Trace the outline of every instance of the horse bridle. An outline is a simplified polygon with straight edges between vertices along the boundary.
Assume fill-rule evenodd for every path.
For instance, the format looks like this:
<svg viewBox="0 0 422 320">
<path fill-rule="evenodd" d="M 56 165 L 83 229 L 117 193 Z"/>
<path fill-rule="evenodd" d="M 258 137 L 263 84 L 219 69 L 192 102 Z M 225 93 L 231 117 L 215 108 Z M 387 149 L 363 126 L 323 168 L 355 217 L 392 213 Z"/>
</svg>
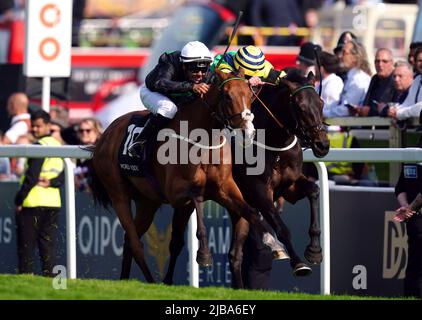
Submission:
<svg viewBox="0 0 422 320">
<path fill-rule="evenodd" d="M 211 111 L 211 115 L 220 123 L 226 128 L 230 130 L 234 130 L 232 123 L 233 119 L 238 118 L 236 117 L 241 117 L 243 118 L 247 109 L 246 109 L 239 113 L 232 115 L 228 115 L 224 107 L 223 107 L 226 100 L 225 96 L 223 93 L 222 99 L 219 99 L 219 103 L 217 108 L 218 112 L 213 111 L 209 105 L 208 103 L 205 103 L 207 106 Z M 225 84 L 233 80 L 239 80 L 243 81 L 247 80 L 245 78 L 237 77 L 233 77 L 224 80 L 218 85 L 218 89 L 221 93 Z M 251 113 L 250 111 L 249 109 L 249 113 Z"/>
<path fill-rule="evenodd" d="M 294 90 L 290 94 L 290 98 L 289 105 L 292 111 L 292 115 L 294 119 L 295 123 L 294 129 L 293 129 L 300 138 L 302 143 L 302 147 L 310 147 L 312 143 L 311 133 L 323 131 L 326 131 L 326 126 L 324 123 L 312 126 L 300 128 L 297 118 L 297 113 L 294 107 L 295 102 L 293 100 L 294 96 L 299 92 L 305 89 L 310 89 L 315 90 L 315 87 L 311 85 L 304 85 Z"/>
<path fill-rule="evenodd" d="M 289 106 L 292 111 L 292 116 L 295 122 L 293 129 L 301 139 L 304 147 L 307 147 L 311 145 L 312 141 L 309 134 L 310 132 L 326 130 L 325 124 L 321 124 L 313 126 L 306 128 L 297 128 L 299 127 L 295 109 L 293 107 L 295 103 L 293 100 L 294 96 L 299 92 L 305 89 L 311 89 L 315 90 L 314 86 L 310 85 L 304 85 L 294 90 L 290 93 L 290 97 Z M 277 124 L 281 129 L 289 129 L 282 124 L 265 104 L 258 96 L 254 91 L 255 97 L 265 109 L 270 116 Z M 264 85 L 274 85 L 274 84 L 266 82 L 265 81 Z"/>
</svg>

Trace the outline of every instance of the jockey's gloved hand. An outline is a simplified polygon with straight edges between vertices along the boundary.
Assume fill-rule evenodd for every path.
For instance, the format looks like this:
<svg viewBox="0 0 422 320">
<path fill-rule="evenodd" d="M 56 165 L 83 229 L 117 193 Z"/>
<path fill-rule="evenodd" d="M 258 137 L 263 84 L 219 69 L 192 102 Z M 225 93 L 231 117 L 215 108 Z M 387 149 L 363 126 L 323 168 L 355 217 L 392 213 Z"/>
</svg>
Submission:
<svg viewBox="0 0 422 320">
<path fill-rule="evenodd" d="M 207 93 L 210 87 L 210 85 L 205 83 L 198 83 L 193 85 L 193 92 L 202 96 Z"/>
<path fill-rule="evenodd" d="M 260 78 L 261 77 L 256 76 L 251 77 L 248 81 L 250 86 L 256 86 L 264 84 Z"/>
</svg>

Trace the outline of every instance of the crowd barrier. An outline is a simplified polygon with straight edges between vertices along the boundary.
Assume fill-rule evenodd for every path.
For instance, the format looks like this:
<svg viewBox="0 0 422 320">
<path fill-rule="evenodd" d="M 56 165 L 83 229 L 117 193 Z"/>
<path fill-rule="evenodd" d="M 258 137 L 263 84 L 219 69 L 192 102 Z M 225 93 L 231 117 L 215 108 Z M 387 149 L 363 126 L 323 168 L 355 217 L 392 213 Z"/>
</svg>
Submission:
<svg viewBox="0 0 422 320">
<path fill-rule="evenodd" d="M 329 186 L 324 161 L 377 162 L 422 162 L 422 149 L 416 148 L 400 149 L 402 148 L 378 148 L 376 149 L 331 149 L 328 155 L 322 159 L 315 158 L 310 150 L 304 151 L 304 160 L 316 164 L 320 178 L 320 211 L 322 243 L 324 259 L 321 266 L 320 287 L 320 292 L 324 294 L 331 294 L 331 280 L 330 215 L 330 209 Z M 76 234 L 77 234 L 75 218 L 75 200 L 73 175 L 71 171 L 71 163 L 70 158 L 86 158 L 90 157 L 90 153 L 76 146 L 51 147 L 39 146 L 2 146 L 0 149 L 0 157 L 61 157 L 65 159 L 66 167 L 66 180 L 65 191 L 66 197 L 65 201 L 66 205 L 66 224 L 67 260 L 68 274 L 70 278 L 76 278 Z M 198 267 L 194 259 L 196 251 L 191 248 L 188 253 L 190 255 L 189 264 L 191 270 L 189 272 L 191 285 L 198 286 L 199 280 L 198 281 L 199 274 Z M 196 243 L 196 237 L 195 224 L 190 223 L 190 228 L 188 242 L 192 244 Z"/>
</svg>

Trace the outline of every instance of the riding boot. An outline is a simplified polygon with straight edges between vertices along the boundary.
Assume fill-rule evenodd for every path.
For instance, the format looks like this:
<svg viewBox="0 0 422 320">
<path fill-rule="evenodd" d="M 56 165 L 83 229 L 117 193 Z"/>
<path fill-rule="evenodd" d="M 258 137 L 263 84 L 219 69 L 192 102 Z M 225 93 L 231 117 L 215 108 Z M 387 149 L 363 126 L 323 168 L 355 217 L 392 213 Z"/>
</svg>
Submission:
<svg viewBox="0 0 422 320">
<path fill-rule="evenodd" d="M 132 143 L 128 148 L 128 152 L 130 156 L 138 157 L 142 157 L 143 149 L 148 139 L 155 137 L 160 130 L 170 119 L 165 117 L 160 114 L 152 114 L 145 124 L 143 129 L 140 134 L 136 137 Z"/>
</svg>

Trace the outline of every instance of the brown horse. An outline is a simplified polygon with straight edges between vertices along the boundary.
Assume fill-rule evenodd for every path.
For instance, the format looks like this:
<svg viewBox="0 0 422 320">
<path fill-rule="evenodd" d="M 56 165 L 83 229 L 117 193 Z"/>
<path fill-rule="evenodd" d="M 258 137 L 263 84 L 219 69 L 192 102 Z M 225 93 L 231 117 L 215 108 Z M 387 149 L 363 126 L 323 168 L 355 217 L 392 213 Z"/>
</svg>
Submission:
<svg viewBox="0 0 422 320">
<path fill-rule="evenodd" d="M 276 253 L 283 249 L 270 234 L 271 228 L 264 224 L 259 213 L 245 202 L 231 174 L 231 156 L 225 144 L 221 143 L 222 147 L 210 150 L 201 156 L 208 161 L 180 163 L 163 163 L 158 156 L 167 142 L 159 142 L 152 153 L 149 164 L 153 178 L 126 176 L 120 170 L 118 160 L 118 152 L 131 118 L 135 114 L 145 114 L 137 111 L 118 118 L 109 126 L 93 149 L 92 168 L 91 174 L 94 199 L 105 207 L 112 205 L 125 232 L 125 240 L 121 278 L 129 277 L 132 255 L 148 282 L 155 282 L 145 261 L 143 246 L 140 238 L 148 229 L 152 222 L 155 212 L 162 203 L 170 203 L 174 208 L 181 207 L 191 212 L 195 207 L 197 214 L 199 249 L 196 256 L 199 264 L 206 266 L 212 264 L 212 257 L 209 251 L 205 226 L 203 220 L 203 202 L 208 199 L 216 201 L 232 212 L 235 212 L 249 221 L 266 240 L 266 244 Z M 174 119 L 169 122 L 168 129 L 180 138 L 181 132 L 181 122 L 186 121 L 190 131 L 202 129 L 212 138 L 212 130 L 216 128 L 221 129 L 223 124 L 235 128 L 241 128 L 250 133 L 253 126 L 251 122 L 253 117 L 250 110 L 252 92 L 241 74 L 237 76 L 216 71 L 216 75 L 208 93 L 201 99 L 196 99 L 193 103 L 180 107 Z M 187 150 L 183 151 L 181 145 L 177 144 L 176 153 L 180 155 L 184 152 L 190 153 L 194 147 L 195 141 L 190 141 Z M 131 200 L 135 200 L 136 208 L 135 221 L 132 217 L 130 206 Z M 221 161 L 213 165 L 213 160 L 219 156 Z"/>
<path fill-rule="evenodd" d="M 260 211 L 276 232 L 278 238 L 286 247 L 294 275 L 301 276 L 308 275 L 312 271 L 298 256 L 294 251 L 289 230 L 282 220 L 274 206 L 274 201 L 281 196 L 293 204 L 300 199 L 307 196 L 311 204 L 311 223 L 309 231 L 311 242 L 307 248 L 305 254 L 306 259 L 312 263 L 320 263 L 322 259 L 319 236 L 320 232 L 318 220 L 318 202 L 319 188 L 302 174 L 303 155 L 301 144 L 296 140 L 297 136 L 306 147 L 311 147 L 316 157 L 322 157 L 329 152 L 329 142 L 322 120 L 322 109 L 323 103 L 313 88 L 314 79 L 302 77 L 291 71 L 279 86 L 264 86 L 253 105 L 255 129 L 265 129 L 265 141 L 258 140 L 255 147 L 257 152 L 265 152 L 265 171 L 258 175 L 247 175 L 247 164 L 233 164 L 233 175 L 244 197 L 250 205 Z M 231 248 L 229 254 L 230 266 L 233 278 L 232 286 L 236 288 L 243 288 L 242 271 L 243 247 L 249 231 L 249 225 L 247 221 L 229 209 L 233 227 Z M 164 282 L 171 285 L 173 276 L 176 260 L 183 246 L 183 235 L 187 220 L 191 213 L 187 210 L 176 209 L 173 221 L 173 231 L 170 247 L 170 263 Z"/>
</svg>

